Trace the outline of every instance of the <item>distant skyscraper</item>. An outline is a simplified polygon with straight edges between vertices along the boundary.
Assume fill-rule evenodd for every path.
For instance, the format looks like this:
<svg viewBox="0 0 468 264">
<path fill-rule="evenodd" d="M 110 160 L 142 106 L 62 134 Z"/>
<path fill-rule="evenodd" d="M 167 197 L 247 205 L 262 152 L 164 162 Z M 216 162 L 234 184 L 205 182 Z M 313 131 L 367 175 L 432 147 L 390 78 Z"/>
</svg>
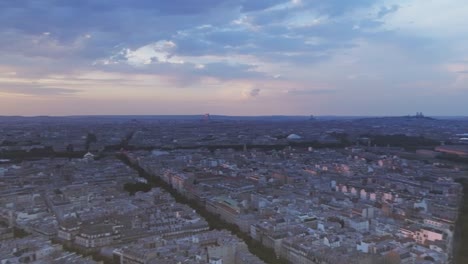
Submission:
<svg viewBox="0 0 468 264">
<path fill-rule="evenodd" d="M 203 121 L 207 122 L 211 120 L 210 114 L 209 113 L 205 113 L 207 114 L 204 114 Z"/>
</svg>

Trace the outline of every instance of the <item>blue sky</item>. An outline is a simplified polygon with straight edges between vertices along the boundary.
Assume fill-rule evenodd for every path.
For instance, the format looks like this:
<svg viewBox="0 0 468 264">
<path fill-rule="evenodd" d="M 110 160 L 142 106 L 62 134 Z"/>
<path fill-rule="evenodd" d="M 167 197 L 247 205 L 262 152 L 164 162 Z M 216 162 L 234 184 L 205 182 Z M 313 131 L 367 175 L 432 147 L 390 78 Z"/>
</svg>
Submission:
<svg viewBox="0 0 468 264">
<path fill-rule="evenodd" d="M 460 0 L 355 0 L 351 1 L 339 0 L 170 0 L 90 0 L 72 1 L 50 0 L 5 0 L 0 2 L 0 115 L 141 114 L 168 114 L 289 115 L 404 115 L 421 111 L 430 115 L 468 115 L 468 29 L 467 25 L 468 2 Z"/>
</svg>

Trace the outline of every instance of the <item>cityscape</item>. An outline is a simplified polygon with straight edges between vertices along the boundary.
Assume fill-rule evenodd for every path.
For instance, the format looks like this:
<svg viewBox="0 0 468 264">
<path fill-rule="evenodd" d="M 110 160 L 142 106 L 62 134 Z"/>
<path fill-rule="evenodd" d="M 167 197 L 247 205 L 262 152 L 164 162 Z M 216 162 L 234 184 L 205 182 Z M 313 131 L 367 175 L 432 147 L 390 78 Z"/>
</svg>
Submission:
<svg viewBox="0 0 468 264">
<path fill-rule="evenodd" d="M 0 0 L 0 264 L 468 264 L 468 0 Z"/>
<path fill-rule="evenodd" d="M 468 182 L 468 147 L 466 135 L 468 118 L 438 119 L 418 113 L 412 116 L 372 118 L 292 117 L 233 117 L 202 115 L 194 116 L 2 117 L 0 129 L 0 205 L 1 241 L 0 254 L 2 263 L 323 263 L 464 263 L 467 259 L 467 221 L 466 194 Z"/>
</svg>

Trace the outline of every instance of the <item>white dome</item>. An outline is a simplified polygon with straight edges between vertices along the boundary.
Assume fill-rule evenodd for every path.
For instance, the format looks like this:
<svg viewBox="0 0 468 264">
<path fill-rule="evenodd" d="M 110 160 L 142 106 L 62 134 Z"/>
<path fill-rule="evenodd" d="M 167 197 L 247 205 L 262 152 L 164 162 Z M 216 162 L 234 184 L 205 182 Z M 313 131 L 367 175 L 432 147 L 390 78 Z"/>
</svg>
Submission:
<svg viewBox="0 0 468 264">
<path fill-rule="evenodd" d="M 95 155 L 91 154 L 93 153 L 87 152 L 84 156 L 83 158 L 86 159 L 94 159 Z"/>
<path fill-rule="evenodd" d="M 294 140 L 301 139 L 302 137 L 296 134 L 290 134 L 287 138 L 287 139 Z"/>
</svg>

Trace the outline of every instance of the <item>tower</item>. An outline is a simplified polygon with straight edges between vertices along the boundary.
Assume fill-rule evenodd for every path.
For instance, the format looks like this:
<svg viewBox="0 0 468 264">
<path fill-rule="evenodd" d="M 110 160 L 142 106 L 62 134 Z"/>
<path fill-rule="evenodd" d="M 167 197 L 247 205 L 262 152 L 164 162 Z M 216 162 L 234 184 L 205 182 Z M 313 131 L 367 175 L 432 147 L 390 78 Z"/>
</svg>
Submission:
<svg viewBox="0 0 468 264">
<path fill-rule="evenodd" d="M 203 119 L 204 122 L 208 122 L 212 119 L 211 118 L 209 113 L 205 113 Z"/>
</svg>

